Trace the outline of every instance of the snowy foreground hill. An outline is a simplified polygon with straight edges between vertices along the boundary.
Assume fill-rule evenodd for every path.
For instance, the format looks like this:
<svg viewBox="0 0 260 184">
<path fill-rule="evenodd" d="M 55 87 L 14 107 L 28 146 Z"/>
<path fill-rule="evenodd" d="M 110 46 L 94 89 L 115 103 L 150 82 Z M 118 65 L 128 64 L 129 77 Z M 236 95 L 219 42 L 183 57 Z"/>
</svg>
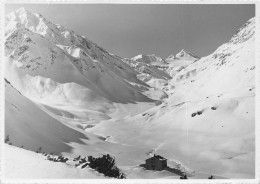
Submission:
<svg viewBox="0 0 260 184">
<path fill-rule="evenodd" d="M 60 25 L 51 23 L 39 14 L 29 12 L 22 8 L 6 16 L 5 49 L 5 135 L 9 137 L 12 146 L 8 145 L 4 146 L 5 156 L 5 179 L 34 178 L 108 178 L 89 167 L 82 169 L 74 166 L 73 159 L 78 156 L 90 156 L 99 157 L 108 153 L 115 158 L 116 164 L 125 174 L 127 178 L 153 178 L 176 179 L 181 178 L 178 174 L 167 171 L 153 171 L 147 170 L 140 166 L 153 154 L 158 154 L 167 158 L 169 167 L 177 168 L 188 175 L 190 179 L 195 178 L 208 178 L 211 174 L 218 178 L 255 178 L 255 55 L 254 51 L 255 31 L 255 18 L 251 19 L 239 29 L 229 42 L 222 45 L 214 52 L 208 56 L 200 58 L 194 54 L 184 50 L 165 59 L 155 55 L 139 55 L 132 58 L 122 58 L 110 53 L 93 42 L 69 29 Z M 55 163 L 48 160 L 42 155 L 34 152 L 40 148 L 45 153 L 57 155 L 64 155 L 71 158 L 68 163 Z"/>
</svg>

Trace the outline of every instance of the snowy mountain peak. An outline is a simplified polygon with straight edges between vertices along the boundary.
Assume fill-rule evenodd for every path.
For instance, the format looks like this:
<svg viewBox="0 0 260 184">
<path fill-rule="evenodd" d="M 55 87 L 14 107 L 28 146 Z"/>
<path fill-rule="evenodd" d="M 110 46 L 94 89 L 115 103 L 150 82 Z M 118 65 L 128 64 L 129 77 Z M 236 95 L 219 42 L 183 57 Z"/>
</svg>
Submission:
<svg viewBox="0 0 260 184">
<path fill-rule="evenodd" d="M 176 54 L 176 57 L 182 57 L 186 55 L 188 55 L 188 51 L 187 53 L 183 48 L 179 53 Z"/>
<path fill-rule="evenodd" d="M 18 22 L 22 22 L 22 23 L 26 21 L 28 22 L 30 19 L 34 19 L 35 18 L 35 14 L 34 14 L 22 7 L 23 8 L 20 8 L 8 14 L 6 17 L 10 19 L 9 20 L 17 21 Z"/>
<path fill-rule="evenodd" d="M 133 57 L 132 59 L 134 60 L 141 59 L 144 55 L 143 54 L 139 54 L 139 55 Z"/>
<path fill-rule="evenodd" d="M 176 58 L 181 59 L 198 59 L 200 58 L 191 52 L 185 51 L 183 48 L 180 52 L 175 55 Z"/>
<path fill-rule="evenodd" d="M 236 31 L 235 35 L 231 38 L 229 42 L 222 45 L 211 55 L 214 59 L 218 60 L 221 64 L 222 65 L 226 63 L 228 63 L 228 58 L 240 49 L 245 46 L 245 43 L 251 40 L 252 42 L 254 41 L 255 27 L 255 18 L 251 18 L 240 28 Z M 248 62 L 249 65 L 249 63 L 253 64 L 254 63 Z"/>
<path fill-rule="evenodd" d="M 230 43 L 236 44 L 238 43 L 242 43 L 244 42 L 253 36 L 255 32 L 255 17 L 254 17 L 250 19 L 242 26 L 242 27 L 237 30 L 235 35 L 234 35 L 230 41 Z"/>
<path fill-rule="evenodd" d="M 194 61 L 200 59 L 200 57 L 199 57 L 193 53 L 185 50 L 183 48 L 180 52 L 175 55 L 171 54 L 173 55 L 168 56 L 165 60 L 168 62 L 170 62 L 180 60 L 187 60 Z"/>
<path fill-rule="evenodd" d="M 136 70 L 139 74 L 140 72 L 139 78 L 141 77 L 143 81 L 147 81 L 151 79 L 151 77 L 156 78 L 163 79 L 167 79 L 172 78 L 160 68 L 164 67 L 167 64 L 164 59 L 154 54 L 148 55 L 140 54 L 132 58 L 125 58 L 121 60 L 126 63 Z"/>
<path fill-rule="evenodd" d="M 161 57 L 157 56 L 154 54 L 148 55 L 140 54 L 132 58 L 131 59 L 135 61 L 146 63 L 160 62 L 164 63 L 164 61 Z"/>
<path fill-rule="evenodd" d="M 8 35 L 14 31 L 20 28 L 25 28 L 35 33 L 37 33 L 43 35 L 43 36 L 47 34 L 49 28 L 54 28 L 55 26 L 39 14 L 37 13 L 32 13 L 27 10 L 23 8 L 19 8 L 18 10 L 12 12 L 6 16 L 6 35 Z"/>
<path fill-rule="evenodd" d="M 167 59 L 176 59 L 174 54 L 171 55 L 166 58 Z"/>
</svg>

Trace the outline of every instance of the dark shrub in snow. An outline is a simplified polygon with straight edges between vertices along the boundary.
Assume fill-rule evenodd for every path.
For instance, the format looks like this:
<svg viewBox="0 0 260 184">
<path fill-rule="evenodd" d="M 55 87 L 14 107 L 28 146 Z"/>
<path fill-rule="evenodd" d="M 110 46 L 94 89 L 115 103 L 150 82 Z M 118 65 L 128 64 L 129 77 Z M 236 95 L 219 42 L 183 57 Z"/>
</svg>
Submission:
<svg viewBox="0 0 260 184">
<path fill-rule="evenodd" d="M 81 156 L 79 156 L 75 158 L 74 157 L 73 161 L 77 161 L 80 160 Z"/>
<path fill-rule="evenodd" d="M 91 156 L 88 157 L 89 164 L 89 168 L 90 167 L 94 169 L 101 173 L 102 173 L 106 176 L 112 177 L 120 179 L 122 179 L 126 178 L 125 174 L 120 171 L 116 166 L 115 163 L 115 159 L 108 154 L 107 155 L 103 155 L 103 157 L 95 158 Z"/>
<path fill-rule="evenodd" d="M 69 159 L 64 157 L 61 155 L 60 155 L 57 157 L 52 156 L 48 155 L 47 158 L 47 160 L 55 162 L 60 162 L 64 163 L 68 161 Z"/>
<path fill-rule="evenodd" d="M 215 179 L 214 176 L 210 175 L 212 176 L 208 177 L 208 179 Z"/>
<path fill-rule="evenodd" d="M 89 165 L 89 163 L 86 163 L 81 166 L 82 169 Z"/>
<path fill-rule="evenodd" d="M 201 115 L 203 111 L 198 111 L 197 114 L 200 115 Z"/>
<path fill-rule="evenodd" d="M 86 157 L 85 158 L 81 158 L 79 161 L 79 164 L 86 163 L 87 162 Z"/>
<path fill-rule="evenodd" d="M 192 113 L 191 117 L 192 115 L 192 117 L 196 116 L 197 113 Z"/>
<path fill-rule="evenodd" d="M 64 162 L 68 161 L 68 158 L 66 158 L 61 155 L 59 155 L 58 159 L 57 157 L 57 162 L 61 162 L 66 163 Z"/>
<path fill-rule="evenodd" d="M 210 108 L 213 110 L 216 110 L 218 108 L 214 106 Z"/>
<path fill-rule="evenodd" d="M 203 112 L 203 110 L 199 111 L 196 112 L 191 114 L 192 118 L 193 117 L 197 115 L 201 115 Z"/>
<path fill-rule="evenodd" d="M 180 179 L 188 179 L 186 174 L 182 176 L 181 175 Z"/>
</svg>

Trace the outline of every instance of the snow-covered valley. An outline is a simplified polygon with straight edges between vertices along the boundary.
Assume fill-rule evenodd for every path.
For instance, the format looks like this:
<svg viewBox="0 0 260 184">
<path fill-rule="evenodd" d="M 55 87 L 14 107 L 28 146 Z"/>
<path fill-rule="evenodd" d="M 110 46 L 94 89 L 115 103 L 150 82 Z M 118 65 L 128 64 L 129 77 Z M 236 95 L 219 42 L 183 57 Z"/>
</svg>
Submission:
<svg viewBox="0 0 260 184">
<path fill-rule="evenodd" d="M 100 157 L 106 154 L 112 155 L 115 159 L 117 167 L 125 173 L 127 179 L 179 179 L 180 175 L 167 171 L 151 171 L 140 166 L 153 154 L 161 155 L 166 158 L 169 167 L 178 169 L 189 176 L 189 179 L 206 179 L 212 175 L 216 178 L 249 179 L 255 178 L 255 17 L 247 21 L 227 43 L 222 45 L 210 55 L 201 58 L 190 52 L 182 50 L 177 54 L 164 59 L 154 54 L 150 55 L 141 54 L 132 58 L 125 58 L 112 54 L 88 39 L 61 25 L 51 23 L 39 14 L 30 12 L 22 8 L 6 16 L 5 47 L 5 136 L 9 136 L 12 146 L 4 145 L 4 153 L 5 179 L 12 179 L 39 178 L 43 179 L 66 178 L 102 179 L 109 178 L 88 167 L 84 170 L 67 164 L 50 162 L 43 156 L 34 152 L 40 147 L 44 153 L 62 154 L 74 159 L 78 155 Z"/>
</svg>

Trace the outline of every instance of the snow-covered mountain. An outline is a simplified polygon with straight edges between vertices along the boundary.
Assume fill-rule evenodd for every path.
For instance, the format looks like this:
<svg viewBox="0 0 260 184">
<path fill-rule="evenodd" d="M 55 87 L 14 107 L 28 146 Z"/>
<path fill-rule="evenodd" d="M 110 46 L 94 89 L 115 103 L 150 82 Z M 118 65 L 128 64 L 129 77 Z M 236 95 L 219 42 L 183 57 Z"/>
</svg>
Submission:
<svg viewBox="0 0 260 184">
<path fill-rule="evenodd" d="M 153 64 L 164 64 L 166 63 L 165 60 L 160 57 L 155 55 L 156 54 L 147 55 L 141 54 L 136 56 L 130 59 L 134 60 L 132 61 L 144 62 L 142 63 Z"/>
<path fill-rule="evenodd" d="M 118 166 L 123 169 L 129 178 L 171 178 L 170 173 L 151 173 L 139 167 L 151 153 L 160 154 L 168 159 L 168 165 L 172 167 L 180 167 L 192 177 L 201 178 L 211 174 L 231 178 L 254 178 L 255 130 L 254 102 L 255 98 L 255 66 L 254 49 L 255 18 L 250 19 L 230 40 L 208 56 L 200 58 L 192 53 L 183 50 L 174 56 L 170 56 L 165 60 L 155 55 L 141 55 L 131 58 L 122 58 L 110 53 L 90 40 L 61 25 L 51 23 L 39 14 L 30 12 L 22 8 L 6 16 L 5 45 L 5 118 L 5 133 L 9 135 L 13 145 L 18 146 L 23 145 L 26 149 L 35 150 L 41 146 L 45 152 L 65 153 L 72 155 L 98 156 L 109 153 L 116 158 Z M 32 153 L 22 152 L 25 158 Z"/>
<path fill-rule="evenodd" d="M 218 93 L 227 93 L 233 91 L 237 91 L 241 89 L 250 88 L 255 86 L 254 77 L 255 63 L 254 44 L 255 20 L 256 19 L 252 18 L 244 25 L 237 32 L 231 39 L 228 43 L 226 43 L 221 46 L 214 52 L 208 56 L 204 57 L 197 61 L 193 63 L 188 65 L 185 69 L 177 73 L 172 80 L 171 84 L 175 86 L 178 85 L 183 86 L 183 88 L 190 87 L 196 88 L 198 91 L 197 95 L 205 97 L 206 95 L 210 95 Z M 193 99 L 195 91 L 188 90 L 185 97 L 186 97 L 190 91 Z"/>
<path fill-rule="evenodd" d="M 53 24 L 40 15 L 21 8 L 14 12 L 6 16 L 6 34 L 5 50 L 6 56 L 5 65 L 6 71 L 5 76 L 15 88 L 28 98 L 40 104 L 46 106 L 47 111 L 51 113 L 56 119 L 62 118 L 64 121 L 76 119 L 81 123 L 89 124 L 93 124 L 97 123 L 101 120 L 110 119 L 113 113 L 122 111 L 118 108 L 118 104 L 151 103 L 158 99 L 151 99 L 152 95 L 144 95 L 144 93 L 149 93 L 150 87 L 144 82 L 137 78 L 138 72 L 122 61 L 120 57 L 109 53 L 104 49 L 84 37 L 77 34 L 73 31 L 62 26 Z M 59 114 L 73 114 L 69 116 Z"/>
<path fill-rule="evenodd" d="M 62 26 L 52 24 L 40 15 L 31 13 L 23 9 L 20 9 L 7 16 L 6 23 L 6 55 L 9 59 L 7 68 L 15 68 L 17 74 L 22 81 L 17 82 L 12 79 L 9 80 L 24 94 L 28 92 L 25 85 L 29 82 L 24 82 L 26 74 L 32 76 L 36 81 L 35 76 L 39 76 L 43 79 L 41 83 L 45 85 L 44 78 L 49 78 L 54 81 L 60 83 L 76 83 L 86 88 L 90 89 L 98 95 L 115 102 L 121 102 L 150 101 L 133 86 L 129 82 L 147 86 L 145 83 L 136 78 L 137 73 L 128 65 L 124 63 L 118 58 L 110 54 L 105 50 L 87 39 Z"/>
<path fill-rule="evenodd" d="M 119 143 L 119 142 L 127 144 L 153 148 L 151 152 L 165 156 L 170 160 L 177 160 L 181 161 L 183 165 L 196 171 L 202 171 L 231 178 L 254 178 L 255 170 L 255 78 L 255 18 L 252 18 L 234 35 L 228 43 L 222 45 L 213 53 L 194 62 L 190 63 L 185 67 L 176 73 L 165 88 L 168 96 L 160 106 L 150 109 L 134 117 L 118 121 L 114 120 L 105 121 L 92 128 L 92 132 L 105 136 L 110 136 L 111 141 Z"/>
<path fill-rule="evenodd" d="M 194 61 L 199 59 L 201 58 L 197 56 L 193 53 L 188 51 L 185 51 L 183 48 L 180 52 L 175 55 L 171 55 L 166 58 L 165 60 L 168 62 L 172 62 L 178 60 L 192 60 Z"/>
<path fill-rule="evenodd" d="M 177 73 L 185 68 L 194 62 L 200 59 L 200 58 L 191 52 L 185 51 L 183 48 L 180 52 L 175 55 L 171 55 L 166 58 L 165 60 L 168 64 L 168 66 L 165 70 L 165 72 L 169 74 L 169 75 L 173 77 Z"/>
<path fill-rule="evenodd" d="M 171 78 L 167 73 L 160 69 L 166 67 L 167 69 L 167 64 L 164 59 L 163 59 L 159 57 L 154 54 L 150 55 L 146 55 L 140 54 L 142 55 L 138 55 L 132 58 L 125 58 L 121 60 L 126 63 L 140 73 L 141 77 L 138 77 L 142 79 L 143 77 L 143 81 L 147 82 L 149 79 L 154 78 L 161 79 L 165 79 L 167 80 Z"/>
<path fill-rule="evenodd" d="M 149 85 L 149 86 L 153 88 L 147 91 L 149 92 L 143 94 L 145 94 L 151 98 L 161 100 L 167 97 L 167 95 L 162 88 L 166 85 L 168 81 L 171 77 L 166 71 L 168 68 L 168 64 L 165 60 L 160 57 L 155 55 L 156 54 L 149 55 L 145 55 L 141 54 L 136 56 L 132 58 L 126 58 L 122 59 L 122 61 L 130 66 L 136 71 L 138 72 L 137 78 Z M 150 94 L 152 93 L 153 95 Z"/>
</svg>

